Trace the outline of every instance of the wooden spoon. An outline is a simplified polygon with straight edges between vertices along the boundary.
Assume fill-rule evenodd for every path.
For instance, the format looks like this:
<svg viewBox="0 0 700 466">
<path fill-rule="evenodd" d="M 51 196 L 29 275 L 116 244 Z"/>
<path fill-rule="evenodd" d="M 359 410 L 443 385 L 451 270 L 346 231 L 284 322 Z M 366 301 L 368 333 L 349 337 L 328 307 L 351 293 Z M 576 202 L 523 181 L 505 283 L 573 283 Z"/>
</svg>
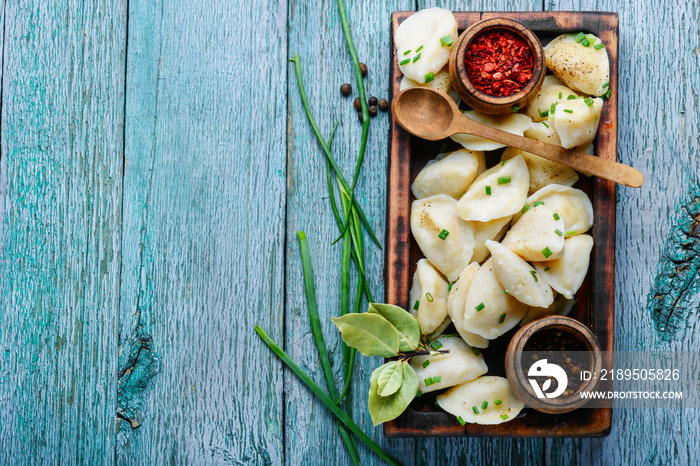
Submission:
<svg viewBox="0 0 700 466">
<path fill-rule="evenodd" d="M 570 167 L 578 171 L 587 173 L 631 187 L 640 187 L 644 182 L 644 177 L 639 171 L 629 166 L 580 152 L 573 151 L 557 146 L 503 131 L 478 122 L 464 115 L 452 99 L 445 93 L 428 88 L 410 88 L 399 93 L 394 99 L 392 105 L 392 113 L 397 122 L 411 134 L 427 140 L 441 140 L 460 133 L 478 136 L 529 152 Z"/>
</svg>

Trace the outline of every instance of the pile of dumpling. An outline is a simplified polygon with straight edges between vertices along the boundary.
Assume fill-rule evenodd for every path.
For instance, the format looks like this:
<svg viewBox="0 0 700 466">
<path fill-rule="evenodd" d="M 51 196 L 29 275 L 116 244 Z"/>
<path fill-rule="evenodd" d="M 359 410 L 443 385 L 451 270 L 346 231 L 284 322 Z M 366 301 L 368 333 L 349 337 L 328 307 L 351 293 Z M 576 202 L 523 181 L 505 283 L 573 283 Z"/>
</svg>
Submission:
<svg viewBox="0 0 700 466">
<path fill-rule="evenodd" d="M 593 207 L 585 192 L 572 187 L 580 178 L 573 169 L 517 149 L 471 135 L 456 135 L 451 138 L 464 148 L 439 155 L 422 169 L 412 185 L 411 231 L 425 258 L 418 261 L 410 294 L 410 311 L 420 320 L 424 334 L 433 342 L 431 347 L 449 349 L 449 354 L 414 357 L 411 362 L 420 380 L 420 393 L 451 388 L 437 398 L 438 405 L 464 423 L 495 424 L 511 421 L 524 406 L 512 392 L 506 378 L 484 375 L 489 371 L 478 348 L 487 348 L 490 342 L 517 326 L 548 314 L 567 314 L 574 305 L 574 297 L 587 275 L 594 240 L 587 233 L 593 224 Z M 493 127 L 563 147 L 592 153 L 605 94 L 609 97 L 609 64 L 604 45 L 594 35 L 564 34 L 545 46 L 546 65 L 555 75 L 547 75 L 537 97 L 518 113 L 496 116 L 472 110 L 463 112 L 469 117 Z M 400 89 L 425 85 L 445 92 L 458 101 L 446 69 L 452 42 L 457 36 L 457 24 L 451 11 L 433 7 L 412 15 L 397 28 L 395 42 L 400 68 L 404 75 Z M 485 151 L 504 149 L 499 162 L 487 170 Z M 459 334 L 441 335 L 451 323 Z"/>
</svg>

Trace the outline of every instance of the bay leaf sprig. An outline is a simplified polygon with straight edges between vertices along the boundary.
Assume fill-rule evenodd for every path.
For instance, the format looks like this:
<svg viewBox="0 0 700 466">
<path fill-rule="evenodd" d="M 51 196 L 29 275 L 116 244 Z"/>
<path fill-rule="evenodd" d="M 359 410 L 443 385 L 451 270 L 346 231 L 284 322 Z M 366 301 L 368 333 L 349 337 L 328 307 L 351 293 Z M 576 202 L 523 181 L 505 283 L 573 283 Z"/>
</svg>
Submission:
<svg viewBox="0 0 700 466">
<path fill-rule="evenodd" d="M 370 382 L 368 407 L 374 426 L 394 419 L 404 412 L 417 393 L 418 387 L 418 376 L 409 361 L 412 356 L 432 354 L 436 355 L 449 352 L 448 350 L 431 350 L 427 345 L 427 340 L 421 338 L 422 333 L 420 323 L 417 318 L 402 308 L 390 304 L 370 303 L 366 313 L 358 314 L 348 314 L 331 319 L 340 331 L 344 343 L 366 356 L 377 356 L 391 359 L 373 371 Z"/>
</svg>

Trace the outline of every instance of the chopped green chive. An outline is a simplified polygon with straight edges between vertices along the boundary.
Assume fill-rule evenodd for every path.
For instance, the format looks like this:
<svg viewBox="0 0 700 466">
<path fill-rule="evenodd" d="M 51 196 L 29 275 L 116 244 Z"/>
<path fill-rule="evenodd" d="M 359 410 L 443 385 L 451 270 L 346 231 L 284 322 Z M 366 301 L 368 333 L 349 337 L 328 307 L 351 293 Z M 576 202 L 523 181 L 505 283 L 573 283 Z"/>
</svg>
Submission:
<svg viewBox="0 0 700 466">
<path fill-rule="evenodd" d="M 522 209 L 521 212 L 523 214 L 529 209 L 529 205 L 527 204 L 525 204 Z"/>
<path fill-rule="evenodd" d="M 584 38 L 581 42 L 581 44 L 585 47 L 589 47 L 591 45 L 588 39 L 586 38 Z"/>
<path fill-rule="evenodd" d="M 452 288 L 454 284 L 454 282 L 450 282 L 448 286 L 448 292 L 451 291 Z"/>
<path fill-rule="evenodd" d="M 427 360 L 422 363 L 422 367 L 425 368 L 431 363 L 429 362 L 431 361 Z"/>
<path fill-rule="evenodd" d="M 506 315 L 506 313 L 503 313 L 499 318 L 499 319 L 498 323 L 501 324 L 505 321 Z"/>
<path fill-rule="evenodd" d="M 595 45 L 594 44 L 594 49 L 597 50 L 599 50 L 605 47 L 605 44 L 601 42 Z"/>
<path fill-rule="evenodd" d="M 479 356 L 480 355 L 480 351 L 476 348 L 475 347 L 471 347 L 472 350 L 476 356 Z"/>
<path fill-rule="evenodd" d="M 504 294 L 509 295 L 510 293 L 505 289 L 503 290 Z"/>
<path fill-rule="evenodd" d="M 595 115 L 594 117 L 594 121 L 597 122 L 598 120 L 598 115 Z"/>
<path fill-rule="evenodd" d="M 544 118 L 548 116 L 549 114 L 549 110 L 541 111 L 540 112 L 538 108 L 538 110 L 540 115 L 540 117 Z"/>
<path fill-rule="evenodd" d="M 475 307 L 475 309 L 478 313 L 479 312 L 485 308 L 485 304 L 483 302 L 481 303 Z"/>
<path fill-rule="evenodd" d="M 498 180 L 498 185 L 507 184 L 511 182 L 511 177 L 509 176 L 505 176 L 507 177 L 499 177 Z"/>
<path fill-rule="evenodd" d="M 610 81 L 606 81 L 601 87 L 604 89 L 608 87 L 610 83 L 608 82 Z"/>
<path fill-rule="evenodd" d="M 449 46 L 453 45 L 454 41 L 451 36 L 452 35 L 448 35 L 441 38 L 440 37 L 441 46 Z"/>
<path fill-rule="evenodd" d="M 490 186 L 486 186 L 485 189 L 486 195 L 490 196 L 491 194 L 491 188 Z"/>
<path fill-rule="evenodd" d="M 585 97 L 587 98 L 584 98 L 584 101 L 588 107 L 591 107 L 593 104 L 593 99 L 589 97 Z"/>
<path fill-rule="evenodd" d="M 403 53 L 404 56 L 409 54 L 411 51 L 410 49 L 406 51 Z"/>
<path fill-rule="evenodd" d="M 507 161 L 508 160 L 503 160 L 501 163 L 501 167 L 505 166 L 505 165 Z"/>
<path fill-rule="evenodd" d="M 435 340 L 430 345 L 433 350 L 436 351 L 443 346 L 441 342 L 437 340 Z"/>
<path fill-rule="evenodd" d="M 425 75 L 425 83 L 428 83 L 434 80 L 434 74 L 435 73 L 431 72 Z"/>
<path fill-rule="evenodd" d="M 570 109 L 564 109 L 564 112 L 572 114 L 574 113 L 574 111 Z"/>
<path fill-rule="evenodd" d="M 550 269 L 549 265 L 548 268 L 547 266 L 544 270 L 544 272 L 548 272 Z"/>
<path fill-rule="evenodd" d="M 445 229 L 443 229 L 438 235 L 440 239 L 445 240 L 449 234 L 449 233 L 450 232 Z"/>
<path fill-rule="evenodd" d="M 457 419 L 459 423 L 463 426 L 466 424 L 466 420 L 465 422 L 462 417 L 458 416 Z"/>
<path fill-rule="evenodd" d="M 563 95 L 561 91 L 559 94 L 559 99 L 562 99 Z"/>
<path fill-rule="evenodd" d="M 434 299 L 431 293 L 429 291 L 427 294 L 426 292 L 426 297 L 428 301 L 429 302 L 433 302 L 434 300 Z"/>
<path fill-rule="evenodd" d="M 421 55 L 419 52 L 417 55 L 415 55 L 412 61 L 415 63 L 416 61 L 420 59 Z"/>
<path fill-rule="evenodd" d="M 551 104 L 550 111 L 550 116 L 554 115 L 557 103 L 555 102 Z"/>
<path fill-rule="evenodd" d="M 545 122 L 543 120 L 542 124 L 547 128 L 549 128 L 549 125 Z"/>
<path fill-rule="evenodd" d="M 488 401 L 484 401 L 481 406 L 481 409 L 487 409 L 488 405 Z"/>
<path fill-rule="evenodd" d="M 608 90 L 605 95 L 604 95 L 606 99 L 609 99 L 611 95 L 611 90 Z"/>
<path fill-rule="evenodd" d="M 582 32 L 578 32 L 574 37 L 574 38 L 577 43 L 581 43 L 585 37 L 584 33 Z"/>
<path fill-rule="evenodd" d="M 562 236 L 563 233 L 558 229 L 555 229 L 555 233 L 559 236 Z"/>
<path fill-rule="evenodd" d="M 548 246 L 541 251 L 545 258 L 548 258 L 553 254 L 549 248 Z"/>
<path fill-rule="evenodd" d="M 498 399 L 494 401 L 494 404 L 498 406 L 502 404 L 502 401 L 499 399 Z"/>
<path fill-rule="evenodd" d="M 539 206 L 539 205 L 543 205 L 546 204 L 542 201 L 537 201 L 533 203 L 533 208 Z"/>
<path fill-rule="evenodd" d="M 502 420 L 506 420 L 508 419 L 508 415 L 506 414 L 504 414 L 500 416 Z"/>
<path fill-rule="evenodd" d="M 434 376 L 433 379 L 433 383 L 439 383 L 441 380 L 441 376 L 437 375 L 439 376 Z"/>
<path fill-rule="evenodd" d="M 416 398 L 417 398 L 421 397 L 422 393 L 421 389 L 420 391 L 419 389 L 416 394 Z"/>
<path fill-rule="evenodd" d="M 413 308 L 414 310 L 418 310 L 420 302 L 419 300 L 416 300 L 414 305 Z"/>
<path fill-rule="evenodd" d="M 556 220 L 560 220 L 560 216 L 555 212 L 554 214 L 553 212 L 553 218 Z"/>
<path fill-rule="evenodd" d="M 434 382 L 432 377 L 430 377 L 425 379 L 424 378 L 424 382 L 426 386 L 431 386 Z"/>
<path fill-rule="evenodd" d="M 422 44 L 421 46 L 416 49 L 416 53 L 420 52 L 422 50 L 423 46 Z"/>
<path fill-rule="evenodd" d="M 513 113 L 517 113 L 520 109 L 521 108 L 520 105 L 517 104 L 512 106 L 512 111 Z"/>
<path fill-rule="evenodd" d="M 575 100 L 577 97 L 575 95 L 571 94 L 567 97 L 567 100 Z"/>
<path fill-rule="evenodd" d="M 570 231 L 566 231 L 566 236 L 571 236 L 576 234 L 576 231 L 574 230 L 568 230 Z"/>
<path fill-rule="evenodd" d="M 407 64 L 411 62 L 411 60 L 409 57 L 408 59 L 402 60 L 399 64 L 402 66 Z"/>
<path fill-rule="evenodd" d="M 537 271 L 534 270 L 530 271 L 530 272 L 533 277 L 536 283 L 537 281 L 538 283 L 538 278 L 536 274 L 536 272 Z"/>
<path fill-rule="evenodd" d="M 478 410 L 477 406 L 472 406 L 472 411 L 473 409 L 474 414 L 479 414 L 479 408 Z"/>
</svg>

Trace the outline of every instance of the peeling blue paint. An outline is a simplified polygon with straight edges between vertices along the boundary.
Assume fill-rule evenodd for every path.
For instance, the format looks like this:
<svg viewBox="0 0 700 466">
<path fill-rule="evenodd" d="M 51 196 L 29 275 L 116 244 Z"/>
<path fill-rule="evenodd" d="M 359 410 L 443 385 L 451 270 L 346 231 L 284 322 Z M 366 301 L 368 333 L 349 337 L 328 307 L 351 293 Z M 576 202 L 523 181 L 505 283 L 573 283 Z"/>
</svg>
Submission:
<svg viewBox="0 0 700 466">
<path fill-rule="evenodd" d="M 698 311 L 690 302 L 700 288 L 700 280 L 697 279 L 700 272 L 700 186 L 695 181 L 691 186 L 688 202 L 677 209 L 678 217 L 675 221 L 666 244 L 666 249 L 661 257 L 654 283 L 654 287 L 649 297 L 649 302 L 656 331 L 662 341 L 671 341 L 683 335 L 678 333 L 684 329 L 690 316 Z"/>
</svg>

